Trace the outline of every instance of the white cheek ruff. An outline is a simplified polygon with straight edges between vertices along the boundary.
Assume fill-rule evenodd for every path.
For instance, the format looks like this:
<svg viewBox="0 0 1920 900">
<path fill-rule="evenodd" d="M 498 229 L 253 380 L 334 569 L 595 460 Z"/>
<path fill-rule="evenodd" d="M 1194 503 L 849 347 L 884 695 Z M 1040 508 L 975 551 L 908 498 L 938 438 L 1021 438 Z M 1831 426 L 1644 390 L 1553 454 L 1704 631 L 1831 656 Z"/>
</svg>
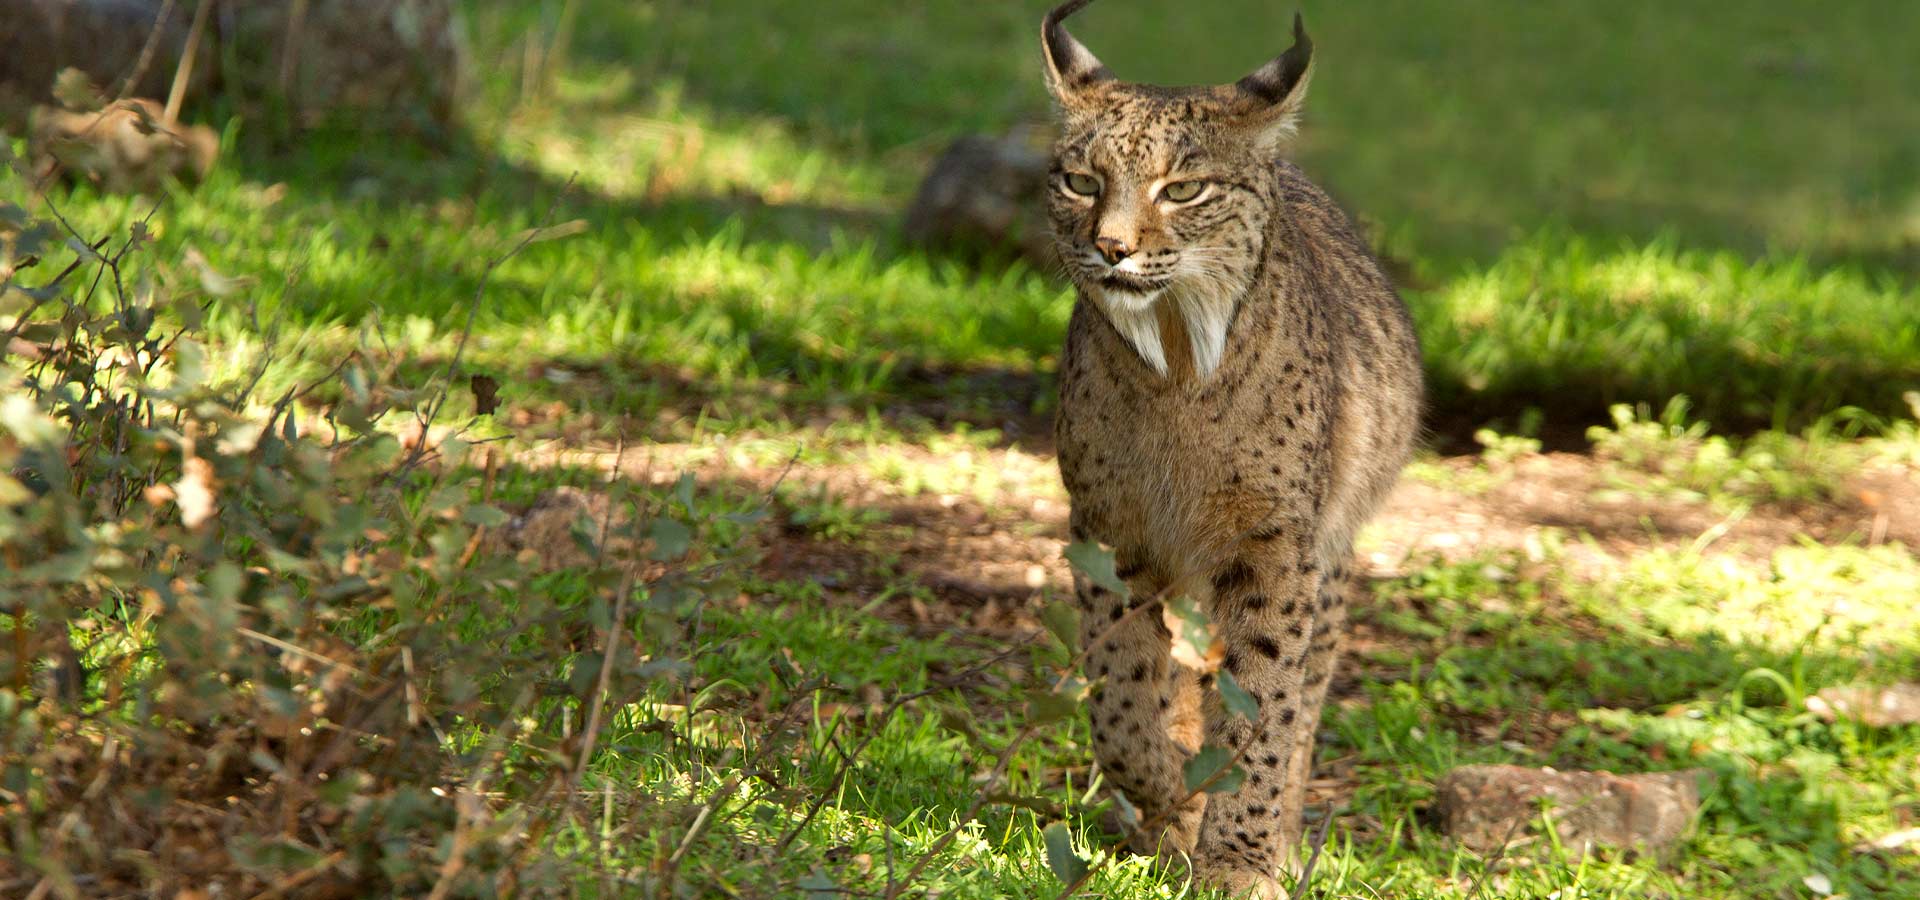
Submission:
<svg viewBox="0 0 1920 900">
<path fill-rule="evenodd" d="M 1137 293 L 1112 289 L 1096 289 L 1093 293 L 1112 325 L 1134 348 L 1143 360 L 1160 375 L 1165 376 L 1168 372 L 1157 316 L 1153 307 L 1163 292 Z"/>
<path fill-rule="evenodd" d="M 1197 286 L 1175 286 L 1171 292 L 1159 291 L 1140 293 L 1111 289 L 1095 290 L 1094 295 L 1112 325 L 1133 347 L 1138 355 L 1161 376 L 1168 375 L 1168 369 L 1159 321 L 1154 307 L 1164 294 L 1169 297 L 1184 320 L 1189 339 L 1189 346 L 1197 377 L 1204 381 L 1217 370 L 1223 356 L 1229 326 L 1238 303 L 1234 294 L 1209 290 L 1210 284 L 1204 282 Z"/>
<path fill-rule="evenodd" d="M 1224 353 L 1227 331 L 1237 304 L 1235 297 L 1204 291 L 1182 291 L 1176 293 L 1178 308 L 1185 322 L 1190 340 L 1190 349 L 1198 377 L 1203 380 L 1211 376 L 1218 367 Z"/>
</svg>

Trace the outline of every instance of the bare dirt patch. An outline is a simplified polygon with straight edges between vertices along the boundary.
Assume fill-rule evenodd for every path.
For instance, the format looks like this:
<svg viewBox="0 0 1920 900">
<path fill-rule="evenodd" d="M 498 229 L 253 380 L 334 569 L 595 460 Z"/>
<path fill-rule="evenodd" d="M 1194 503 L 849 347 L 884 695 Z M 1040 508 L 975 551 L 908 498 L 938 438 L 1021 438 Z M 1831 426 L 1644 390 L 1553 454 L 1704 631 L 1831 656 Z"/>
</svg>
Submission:
<svg viewBox="0 0 1920 900">
<path fill-rule="evenodd" d="M 1068 595 L 1072 576 L 1061 555 L 1068 511 L 1056 484 L 1051 456 L 1007 447 L 968 450 L 969 465 L 1005 479 L 989 497 L 903 489 L 859 461 L 787 467 L 746 462 L 725 448 L 655 444 L 642 461 L 629 454 L 621 464 L 626 475 L 666 483 L 682 471 L 766 492 L 783 479 L 790 486 L 821 486 L 843 503 L 884 512 L 884 524 L 854 541 L 822 540 L 796 527 L 769 530 L 759 568 L 769 579 L 817 582 L 830 597 L 864 605 L 892 591 L 876 612 L 920 628 L 970 628 L 998 634 L 1040 627 L 1032 614 L 1044 598 Z M 1586 454 L 1556 452 L 1525 457 L 1508 465 L 1492 487 L 1471 493 L 1404 478 L 1362 540 L 1362 558 L 1374 577 L 1393 577 L 1430 558 L 1457 560 L 1501 552 L 1536 553 L 1551 533 L 1558 533 L 1561 574 L 1583 579 L 1606 576 L 1630 556 L 1652 550 L 1692 550 L 1743 566 L 1765 566 L 1775 550 L 1809 539 L 1823 543 L 1899 542 L 1920 547 L 1920 473 L 1893 467 L 1872 468 L 1856 478 L 1843 501 L 1831 504 L 1761 504 L 1742 510 L 1723 510 L 1706 501 L 1618 490 L 1605 464 Z M 604 469 L 614 464 L 613 452 L 566 451 L 566 462 Z M 891 448 L 897 457 L 930 467 L 941 464 L 941 455 L 916 446 Z M 1454 457 L 1440 465 L 1465 477 L 1482 462 L 1477 457 Z"/>
<path fill-rule="evenodd" d="M 1529 549 L 1551 528 L 1571 538 L 1563 547 L 1570 574 L 1585 578 L 1607 573 L 1626 557 L 1656 549 L 1689 549 L 1732 557 L 1743 565 L 1764 564 L 1774 551 L 1806 537 L 1821 543 L 1878 543 L 1892 541 L 1920 547 L 1920 480 L 1914 473 L 1889 467 L 1868 470 L 1857 477 L 1840 503 L 1761 504 L 1742 510 L 1719 509 L 1709 502 L 1620 491 L 1604 464 L 1585 454 L 1556 452 L 1516 460 L 1491 489 L 1475 495 L 1404 478 L 1363 541 L 1362 553 L 1375 576 L 1400 575 L 1407 561 L 1434 555 L 1453 560 L 1491 552 Z M 1474 457 L 1456 457 L 1441 463 L 1447 470 L 1464 474 L 1481 463 Z"/>
</svg>

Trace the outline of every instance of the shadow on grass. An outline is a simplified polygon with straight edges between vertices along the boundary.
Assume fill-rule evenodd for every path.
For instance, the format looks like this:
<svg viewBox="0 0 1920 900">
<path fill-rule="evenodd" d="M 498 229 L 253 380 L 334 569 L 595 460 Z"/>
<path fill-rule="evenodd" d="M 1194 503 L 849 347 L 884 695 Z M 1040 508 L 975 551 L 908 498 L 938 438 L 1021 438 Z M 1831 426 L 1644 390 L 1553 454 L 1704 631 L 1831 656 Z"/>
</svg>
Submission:
<svg viewBox="0 0 1920 900">
<path fill-rule="evenodd" d="M 552 355 L 542 363 L 599 373 L 617 405 L 676 411 L 683 417 L 721 405 L 749 410 L 758 418 L 803 421 L 848 411 L 877 417 L 900 430 L 958 423 L 1001 430 L 1024 447 L 1044 447 L 1053 389 L 1045 361 L 1060 343 L 1059 325 L 996 301 L 994 292 L 1061 293 L 1065 286 L 1021 269 L 980 268 L 905 246 L 892 213 L 868 208 L 781 202 L 750 191 L 619 196 L 574 185 L 496 156 L 466 136 L 439 147 L 319 133 L 288 158 L 253 147 L 237 163 L 249 176 L 286 182 L 291 198 L 343 198 L 397 213 L 449 202 L 472 203 L 468 226 L 540 220 L 542 211 L 587 221 L 595 248 L 538 270 L 526 268 L 493 284 L 510 302 L 487 301 L 502 329 L 549 330 L 556 310 L 593 308 L 611 290 L 629 313 L 657 332 L 593 353 Z M 1625 299 L 1589 285 L 1587 271 L 1551 262 L 1557 238 L 1517 246 L 1513 260 L 1485 277 L 1505 305 L 1488 328 L 1475 325 L 1452 284 L 1407 293 L 1428 344 L 1429 431 L 1440 450 L 1470 450 L 1475 429 L 1533 408 L 1544 410 L 1550 449 L 1583 447 L 1585 425 L 1606 421 L 1612 403 L 1661 404 L 1681 393 L 1723 434 L 1806 424 L 1849 403 L 1889 417 L 1906 413 L 1902 393 L 1920 378 L 1920 346 L 1912 343 L 1913 322 L 1890 321 L 1883 330 L 1794 310 L 1790 299 L 1743 318 L 1734 308 L 1748 302 L 1737 277 L 1720 286 L 1705 313 L 1684 292 Z M 746 272 L 759 268 L 798 272 L 787 284 L 711 283 L 670 274 L 636 288 L 619 281 L 656 270 L 662 257 L 707 251 Z M 446 272 L 416 273 L 417 314 L 455 328 L 480 279 L 480 259 Z M 1568 250 L 1597 267 L 1669 252 L 1656 263 L 1694 279 L 1724 262 L 1653 249 L 1610 255 L 1568 238 Z M 862 303 L 885 305 L 891 326 L 835 319 L 836 292 L 871 290 Z M 317 293 L 353 310 L 364 272 L 314 280 Z M 1861 285 L 1839 303 L 1856 304 L 1855 318 L 1890 306 L 1861 275 Z M 1827 276 L 1813 272 L 1751 290 L 1813 293 Z M 902 266 L 918 273 L 903 289 L 871 287 Z M 965 344 L 934 346 L 948 325 L 972 326 Z M 1781 316 L 1806 317 L 1820 332 L 1806 335 L 1772 323 Z M 914 284 L 941 294 L 914 320 Z M 380 232 L 372 239 L 401 253 L 412 236 Z M 708 317 L 707 329 L 682 328 L 683 309 Z M 719 350 L 707 345 L 717 329 L 732 345 Z M 601 401 L 572 392 L 565 399 L 591 406 Z M 721 354 L 732 362 L 686 363 Z"/>
</svg>

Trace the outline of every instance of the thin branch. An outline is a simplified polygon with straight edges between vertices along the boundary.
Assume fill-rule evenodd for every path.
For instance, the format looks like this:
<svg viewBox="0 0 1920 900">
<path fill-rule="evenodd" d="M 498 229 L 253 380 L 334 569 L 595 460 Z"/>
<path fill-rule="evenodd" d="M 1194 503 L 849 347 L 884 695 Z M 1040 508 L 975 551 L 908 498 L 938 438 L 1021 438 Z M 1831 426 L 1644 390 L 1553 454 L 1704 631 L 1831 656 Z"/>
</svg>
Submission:
<svg viewBox="0 0 1920 900">
<path fill-rule="evenodd" d="M 133 67 L 123 82 L 115 97 L 114 104 L 129 98 L 140 80 L 144 77 L 156 51 L 166 23 L 170 16 L 176 0 L 163 0 L 147 38 Z"/>
<path fill-rule="evenodd" d="M 592 756 L 600 726 L 601 715 L 619 648 L 619 635 L 626 630 L 625 613 L 628 598 L 637 583 L 633 568 L 629 567 L 619 586 L 612 615 L 603 641 L 601 666 L 593 690 L 588 699 L 589 703 L 579 754 L 567 781 L 567 806 L 571 809 L 573 796 Z"/>
<path fill-rule="evenodd" d="M 1310 890 L 1312 877 L 1323 851 L 1334 816 L 1335 807 L 1330 801 L 1317 833 L 1311 853 L 1295 885 L 1295 891 L 1300 894 L 1303 900 L 1308 900 L 1309 896 L 1306 892 Z"/>
<path fill-rule="evenodd" d="M 266 889 L 254 895 L 250 900 L 271 900 L 282 896 L 330 870 L 348 856 L 348 850 L 338 850 L 313 864 L 281 879 Z"/>
<path fill-rule="evenodd" d="M 1494 868 L 1500 863 L 1515 837 L 1526 824 L 1531 821 L 1531 817 L 1516 817 L 1492 857 L 1485 862 L 1468 892 L 1468 900 L 1476 900 L 1484 890 L 1488 877 L 1494 873 Z"/>
<path fill-rule="evenodd" d="M 282 95 L 290 95 L 292 82 L 297 62 L 300 39 L 309 5 L 309 0 L 293 0 L 284 36 L 281 57 L 281 64 L 278 79 L 278 86 Z"/>
<path fill-rule="evenodd" d="M 199 0 L 186 43 L 181 56 L 163 113 L 162 119 L 165 124 L 172 125 L 178 121 L 178 117 L 196 59 L 198 48 L 202 40 L 214 0 Z"/>
<path fill-rule="evenodd" d="M 697 838 L 702 834 L 713 815 L 728 800 L 744 778 L 744 774 L 736 774 L 715 791 L 707 803 L 702 806 L 681 842 L 670 856 L 667 863 L 670 872 L 677 869 Z M 672 882 L 664 878 L 661 882 L 663 889 Z"/>
<path fill-rule="evenodd" d="M 577 176 L 571 174 L 542 218 L 540 226 L 527 230 L 514 245 L 502 254 L 489 260 L 475 289 L 454 353 L 449 361 L 440 390 L 428 403 L 426 410 L 415 415 L 421 429 L 421 439 L 404 463 L 394 471 L 401 473 L 409 471 L 425 457 L 431 448 L 430 432 L 456 381 L 486 290 L 498 268 L 515 257 L 538 238 L 543 230 L 551 224 L 560 204 L 571 190 Z"/>
<path fill-rule="evenodd" d="M 1026 637 L 1000 653 L 947 679 L 941 684 L 895 698 L 878 714 L 876 724 L 863 736 L 850 753 L 843 754 L 843 760 L 830 783 L 815 799 L 802 819 L 788 830 L 776 845 L 776 852 L 783 853 L 836 793 L 855 761 L 871 742 L 883 731 L 893 715 L 905 705 L 951 688 L 955 684 L 990 667 L 997 665 L 1027 647 L 1034 639 Z"/>
</svg>

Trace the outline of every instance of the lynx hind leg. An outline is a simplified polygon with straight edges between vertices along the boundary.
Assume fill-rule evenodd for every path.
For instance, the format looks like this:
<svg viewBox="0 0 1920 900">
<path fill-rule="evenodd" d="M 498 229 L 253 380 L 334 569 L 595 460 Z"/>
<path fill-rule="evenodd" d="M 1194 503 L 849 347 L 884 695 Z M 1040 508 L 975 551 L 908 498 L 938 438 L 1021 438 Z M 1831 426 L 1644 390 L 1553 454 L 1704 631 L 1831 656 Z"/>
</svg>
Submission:
<svg viewBox="0 0 1920 900">
<path fill-rule="evenodd" d="M 1279 813 L 1281 826 L 1288 832 L 1287 844 L 1299 849 L 1303 830 L 1305 790 L 1311 777 L 1319 726 L 1329 685 L 1337 664 L 1348 618 L 1348 609 L 1357 587 L 1351 559 L 1346 557 L 1328 570 L 1319 588 L 1316 615 L 1305 661 L 1299 715 L 1305 726 L 1296 732 L 1289 771 L 1298 775 L 1288 782 Z M 1291 865 L 1299 866 L 1303 861 L 1296 858 Z"/>
<path fill-rule="evenodd" d="M 1136 852 L 1179 860 L 1193 850 L 1204 804 L 1204 796 L 1175 807 L 1185 798 L 1182 770 L 1186 759 L 1198 745 L 1202 724 L 1200 687 L 1193 673 L 1171 662 L 1169 643 L 1159 616 L 1147 611 L 1128 617 L 1129 601 L 1075 574 L 1075 585 L 1081 613 L 1081 642 L 1085 655 L 1085 673 L 1095 686 L 1089 710 L 1095 757 L 1104 773 L 1136 809 L 1142 823 L 1160 822 L 1163 828 L 1136 830 L 1129 845 Z M 1160 587 L 1136 573 L 1128 581 L 1133 598 L 1153 597 Z"/>
</svg>

